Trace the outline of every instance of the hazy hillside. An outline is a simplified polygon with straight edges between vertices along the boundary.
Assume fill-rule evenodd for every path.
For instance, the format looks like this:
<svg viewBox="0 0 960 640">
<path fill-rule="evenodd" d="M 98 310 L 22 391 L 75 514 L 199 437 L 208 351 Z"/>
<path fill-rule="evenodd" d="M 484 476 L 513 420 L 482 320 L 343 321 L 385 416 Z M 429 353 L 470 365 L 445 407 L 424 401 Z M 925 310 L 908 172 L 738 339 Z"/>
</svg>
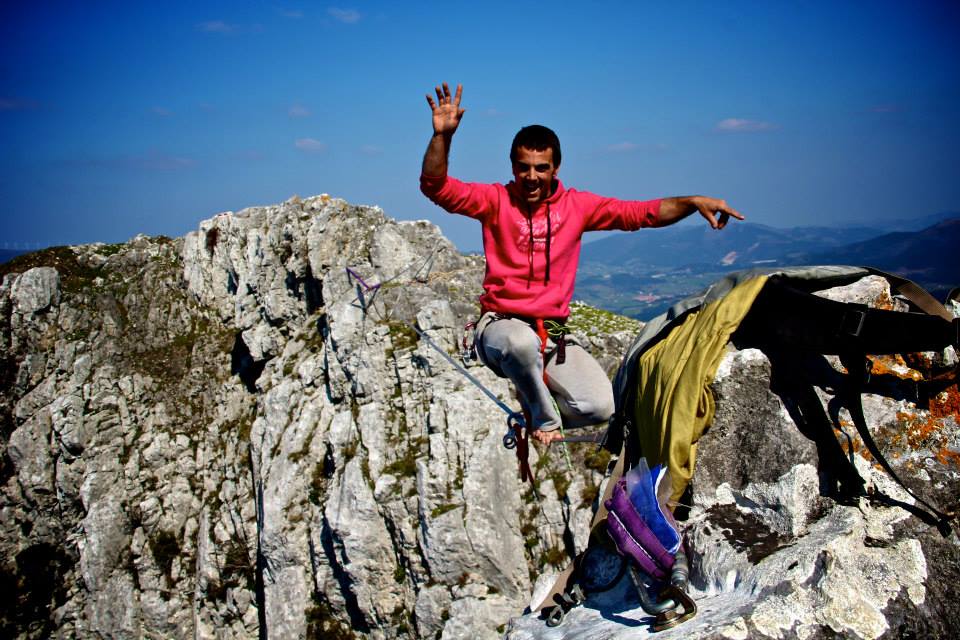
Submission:
<svg viewBox="0 0 960 640">
<path fill-rule="evenodd" d="M 641 319 L 649 319 L 684 297 L 694 293 L 726 272 L 756 267 L 785 266 L 808 264 L 846 264 L 870 266 L 911 278 L 942 299 L 951 288 L 960 285 L 960 263 L 955 248 L 960 246 L 960 217 L 954 217 L 918 231 L 886 233 L 867 227 L 802 227 L 782 229 L 751 223 L 735 224 L 718 233 L 702 225 L 684 225 L 651 231 L 611 236 L 584 246 L 575 297 L 593 305 Z"/>
<path fill-rule="evenodd" d="M 863 227 L 840 228 L 818 227 L 800 227 L 789 229 L 781 229 L 753 223 L 732 224 L 720 234 L 704 225 L 683 225 L 638 233 L 617 235 L 585 245 L 582 252 L 582 261 L 612 265 L 674 267 L 696 264 L 744 267 L 760 262 L 775 260 L 780 261 L 826 247 L 836 247 L 876 237 L 882 233 L 879 229 Z"/>
<path fill-rule="evenodd" d="M 960 246 L 960 217 L 940 223 L 919 232 L 895 232 L 835 249 L 811 254 L 808 261 L 812 263 L 833 263 L 844 262 L 868 265 L 899 274 L 922 283 L 930 289 L 942 289 L 960 285 L 960 256 L 957 251 Z"/>
</svg>

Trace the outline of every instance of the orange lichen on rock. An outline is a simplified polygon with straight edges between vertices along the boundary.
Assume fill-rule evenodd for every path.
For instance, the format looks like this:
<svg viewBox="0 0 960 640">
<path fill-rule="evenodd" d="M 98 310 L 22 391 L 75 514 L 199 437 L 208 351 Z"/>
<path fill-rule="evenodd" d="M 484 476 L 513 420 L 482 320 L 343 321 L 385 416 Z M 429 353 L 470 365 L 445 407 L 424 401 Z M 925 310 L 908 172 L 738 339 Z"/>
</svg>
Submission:
<svg viewBox="0 0 960 640">
<path fill-rule="evenodd" d="M 904 354 L 904 358 L 907 365 L 922 372 L 928 376 L 932 375 L 935 367 L 935 357 L 933 352 L 913 352 Z"/>
<path fill-rule="evenodd" d="M 915 381 L 919 381 L 923 379 L 922 374 L 911 367 L 904 360 L 898 353 L 894 355 L 870 356 L 869 358 L 871 365 L 870 371 L 871 375 L 890 375 L 902 379 Z"/>
<path fill-rule="evenodd" d="M 855 427 L 851 421 L 840 418 L 838 421 L 840 426 L 834 425 L 834 432 L 841 444 L 841 446 L 848 455 L 852 453 L 860 455 L 868 460 L 873 459 L 869 452 L 863 444 L 859 436 L 855 431 Z"/>
<path fill-rule="evenodd" d="M 876 298 L 872 306 L 879 309 L 888 310 L 896 310 L 894 301 L 887 291 L 882 291 Z"/>
<path fill-rule="evenodd" d="M 943 447 L 936 452 L 936 458 L 939 463 L 946 465 L 951 465 L 960 467 L 960 452 Z"/>
<path fill-rule="evenodd" d="M 956 382 L 930 399 L 929 408 L 931 415 L 940 418 L 951 416 L 960 424 L 960 391 Z"/>
<path fill-rule="evenodd" d="M 909 427 L 907 433 L 907 443 L 909 447 L 916 450 L 924 447 L 928 447 L 933 444 L 932 438 L 941 431 L 943 427 L 943 423 L 932 416 L 923 417 L 917 416 L 915 421 Z"/>
</svg>

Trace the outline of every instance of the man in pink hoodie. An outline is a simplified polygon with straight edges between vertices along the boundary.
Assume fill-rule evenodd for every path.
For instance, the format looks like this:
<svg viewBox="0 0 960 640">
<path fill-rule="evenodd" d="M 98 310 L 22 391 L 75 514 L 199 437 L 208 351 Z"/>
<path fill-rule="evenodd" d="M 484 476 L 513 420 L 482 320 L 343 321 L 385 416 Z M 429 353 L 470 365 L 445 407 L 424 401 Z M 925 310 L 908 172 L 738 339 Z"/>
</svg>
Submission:
<svg viewBox="0 0 960 640">
<path fill-rule="evenodd" d="M 698 195 L 641 201 L 625 201 L 566 188 L 557 178 L 561 157 L 559 139 L 550 129 L 536 124 L 522 128 L 514 139 L 510 154 L 514 180 L 507 185 L 464 183 L 447 175 L 450 144 L 466 109 L 461 108 L 462 86 L 458 85 L 454 95 L 445 82 L 426 98 L 432 111 L 433 133 L 423 160 L 420 190 L 443 209 L 477 219 L 482 225 L 486 270 L 480 300 L 482 315 L 477 327 L 477 352 L 484 364 L 513 382 L 533 424 L 529 425 L 533 437 L 546 444 L 561 436 L 557 430 L 561 425 L 582 426 L 608 421 L 614 409 L 612 387 L 603 369 L 582 347 L 562 334 L 574 288 L 583 232 L 593 230 L 629 230 L 670 225 L 698 211 L 714 229 L 722 229 L 731 217 L 742 220 L 743 216 L 722 200 Z"/>
</svg>

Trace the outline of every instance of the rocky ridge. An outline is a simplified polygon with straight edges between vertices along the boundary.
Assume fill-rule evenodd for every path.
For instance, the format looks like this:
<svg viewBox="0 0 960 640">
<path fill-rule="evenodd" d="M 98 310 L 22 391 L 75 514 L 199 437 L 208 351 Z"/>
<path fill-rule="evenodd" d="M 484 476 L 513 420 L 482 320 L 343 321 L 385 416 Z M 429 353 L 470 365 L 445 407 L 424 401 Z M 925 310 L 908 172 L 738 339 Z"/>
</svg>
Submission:
<svg viewBox="0 0 960 640">
<path fill-rule="evenodd" d="M 461 255 L 427 222 L 395 222 L 378 210 L 322 196 L 215 216 L 181 239 L 139 237 L 126 244 L 51 249 L 4 264 L 0 297 L 0 554 L 5 594 L 0 606 L 0 629 L 6 637 L 225 638 L 273 637 L 482 638 L 636 637 L 648 628 L 624 584 L 587 602 L 554 630 L 523 610 L 572 550 L 581 548 L 609 457 L 584 444 L 571 448 L 571 469 L 559 449 L 531 451 L 541 502 L 518 479 L 515 457 L 500 445 L 505 416 L 418 336 L 417 329 L 450 353 L 458 351 L 462 325 L 475 314 L 483 259 Z M 899 509 L 866 501 L 844 506 L 820 496 L 816 449 L 797 430 L 779 398 L 769 391 L 769 365 L 761 351 L 731 349 L 715 382 L 718 418 L 700 446 L 693 507 L 686 529 L 694 552 L 692 583 L 702 611 L 695 619 L 661 636 L 724 637 L 949 637 L 960 567 L 956 537 L 945 539 Z M 903 474 L 946 507 L 955 508 L 960 479 L 956 382 L 923 403 L 906 393 L 865 396 L 868 417 Z M 591 318 L 582 335 L 612 372 L 632 334 Z M 957 367 L 952 351 L 920 362 L 877 361 L 907 387 L 918 370 Z M 881 284 L 868 281 L 829 295 L 893 305 Z M 889 495 L 908 503 L 911 499 L 861 458 L 861 473 Z M 508 386 L 481 366 L 470 371 L 509 404 L 516 405 Z M 826 403 L 833 401 L 828 384 L 819 392 Z M 580 319 L 599 312 L 579 308 Z"/>
<path fill-rule="evenodd" d="M 464 322 L 475 315 L 483 259 L 463 256 L 428 222 L 394 222 L 378 210 L 320 196 L 215 216 L 181 239 L 139 237 L 126 244 L 54 248 L 5 264 L 0 298 L 3 368 L 0 540 L 3 580 L 9 595 L 0 606 L 0 626 L 9 637 L 221 638 L 277 637 L 491 637 L 528 602 L 532 577 L 547 563 L 562 563 L 565 546 L 588 519 L 605 458 L 560 474 L 559 455 L 530 458 L 541 478 L 539 506 L 519 480 L 514 455 L 499 444 L 506 424 L 498 409 L 417 336 L 411 322 L 443 348 L 456 353 Z M 510 404 L 509 387 L 480 366 L 471 371 Z M 598 345 L 617 338 L 585 337 Z"/>
</svg>

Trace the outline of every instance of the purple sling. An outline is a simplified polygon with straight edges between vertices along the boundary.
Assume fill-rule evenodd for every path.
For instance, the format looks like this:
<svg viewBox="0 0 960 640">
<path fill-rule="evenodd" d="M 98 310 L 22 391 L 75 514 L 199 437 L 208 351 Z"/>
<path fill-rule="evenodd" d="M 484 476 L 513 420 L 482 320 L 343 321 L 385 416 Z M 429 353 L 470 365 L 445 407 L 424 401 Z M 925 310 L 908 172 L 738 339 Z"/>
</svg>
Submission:
<svg viewBox="0 0 960 640">
<path fill-rule="evenodd" d="M 608 511 L 607 528 L 620 553 L 634 560 L 641 569 L 656 579 L 667 579 L 676 557 L 666 550 L 639 514 L 626 493 L 626 481 L 622 477 L 615 485 L 611 498 L 604 503 Z"/>
</svg>

